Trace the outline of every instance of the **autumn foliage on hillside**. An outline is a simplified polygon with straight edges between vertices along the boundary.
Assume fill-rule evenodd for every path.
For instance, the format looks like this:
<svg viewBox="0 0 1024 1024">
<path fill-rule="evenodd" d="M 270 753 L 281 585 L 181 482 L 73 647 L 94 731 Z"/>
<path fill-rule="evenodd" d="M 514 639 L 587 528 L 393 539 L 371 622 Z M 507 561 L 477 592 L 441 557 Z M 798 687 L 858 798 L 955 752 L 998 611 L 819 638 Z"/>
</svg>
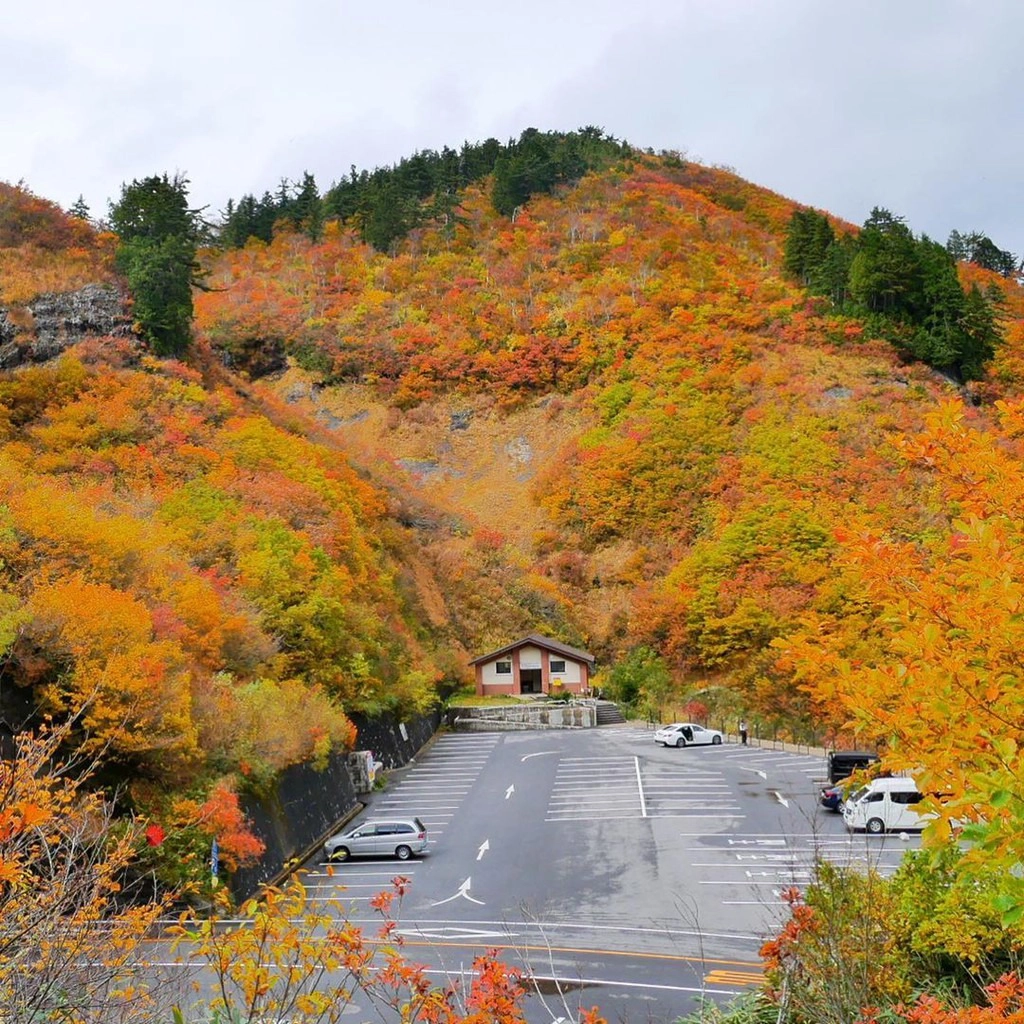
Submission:
<svg viewBox="0 0 1024 1024">
<path fill-rule="evenodd" d="M 0 305 L 21 306 L 42 294 L 72 291 L 90 283 L 114 281 L 112 261 L 115 238 L 108 233 L 99 232 L 86 221 L 68 216 L 55 203 L 37 196 L 23 186 L 0 182 Z"/>
<path fill-rule="evenodd" d="M 0 549 L 0 631 L 5 653 L 0 677 L 5 688 L 38 714 L 77 716 L 76 741 L 83 750 L 101 752 L 128 768 L 137 804 L 167 821 L 210 823 L 219 811 L 202 807 L 215 780 L 224 778 L 259 787 L 290 763 L 322 759 L 353 742 L 346 709 L 416 708 L 429 699 L 429 661 L 414 643 L 379 539 L 384 523 L 382 500 L 337 455 L 273 426 L 227 392 L 204 388 L 197 373 L 173 362 L 118 369 L 68 359 L 17 373 L 0 382 L 0 484 L 4 497 Z"/>
<path fill-rule="evenodd" d="M 439 220 L 423 219 L 385 254 L 363 244 L 356 224 L 333 222 L 204 256 L 210 290 L 197 295 L 195 364 L 138 359 L 110 338 L 87 345 L 73 357 L 0 380 L 0 682 L 6 701 L 70 724 L 77 750 L 104 753 L 132 780 L 128 803 L 153 817 L 148 843 L 181 843 L 191 858 L 216 834 L 229 864 L 258 854 L 239 811 L 239 786 L 265 787 L 285 765 L 323 759 L 352 740 L 346 711 L 423 708 L 439 674 L 426 637 L 443 634 L 455 651 L 485 648 L 537 629 L 599 652 L 610 681 L 650 714 L 685 705 L 722 722 L 741 717 L 784 736 L 881 747 L 886 767 L 916 773 L 937 815 L 917 877 L 875 899 L 876 878 L 846 896 L 874 937 L 902 928 L 900 956 L 868 971 L 863 999 L 909 1000 L 923 952 L 941 981 L 953 959 L 972 998 L 1016 1012 L 1019 987 L 1000 970 L 1019 961 L 1022 840 L 1020 650 L 1024 293 L 1013 279 L 961 264 L 961 284 L 1000 297 L 1002 344 L 968 392 L 786 274 L 783 255 L 794 204 L 732 175 L 669 155 L 634 154 L 498 215 L 487 181 L 469 186 Z M 10 209 L 4 303 L 37 295 L 49 266 L 71 288 L 79 265 L 108 274 L 107 244 L 20 188 L 2 194 Z M 794 926 L 768 954 L 773 969 L 861 954 L 830 921 L 794 904 Z M 465 429 L 500 466 L 491 476 L 470 458 L 430 480 Z M 925 1000 L 900 1013 L 908 1020 L 993 1019 L 944 1009 Z M 258 377 L 290 358 L 298 400 Z M 947 839 L 961 827 L 974 846 L 953 865 Z M 359 396 L 349 420 L 330 413 L 332 395 Z M 872 1011 L 855 992 L 835 1019 Z M 392 491 L 402 529 L 390 519 L 378 483 Z M 932 919 L 907 918 L 929 895 Z M 807 968 L 809 992 L 830 967 Z M 828 1020 L 811 1004 L 800 1020 Z M 418 622 L 404 594 L 419 596 Z"/>
<path fill-rule="evenodd" d="M 886 768 L 914 773 L 937 816 L 926 837 L 928 852 L 902 879 L 823 878 L 819 907 L 794 906 L 792 926 L 767 953 L 782 992 L 772 1020 L 876 1019 L 945 1020 L 989 1019 L 1016 1012 L 1023 898 L 1017 868 L 1024 857 L 1020 753 L 1024 724 L 1019 692 L 1021 421 L 1019 401 L 1024 294 L 1016 280 L 970 264 L 958 267 L 963 289 L 995 299 L 1003 342 L 968 391 L 823 297 L 812 296 L 785 273 L 781 249 L 793 206 L 722 171 L 639 157 L 499 219 L 482 192 L 466 191 L 454 232 L 415 231 L 395 256 L 375 254 L 337 223 L 317 243 L 286 233 L 211 262 L 222 291 L 205 296 L 196 309 L 206 339 L 245 365 L 247 351 L 271 344 L 292 356 L 322 388 L 358 388 L 364 406 L 376 400 L 392 409 L 379 438 L 407 421 L 425 426 L 453 394 L 496 420 L 535 406 L 554 426 L 569 406 L 578 428 L 516 494 L 547 520 L 530 545 L 466 486 L 420 484 L 423 493 L 464 500 L 448 509 L 474 512 L 479 563 L 513 565 L 537 592 L 542 577 L 558 612 L 615 666 L 612 685 L 633 667 L 629 696 L 656 713 L 666 701 L 753 721 L 782 735 L 881 748 Z M 820 994 L 837 961 L 864 986 Z M 948 841 L 961 830 L 974 844 L 962 858 Z M 948 986 L 951 1002 L 913 994 Z M 440 453 L 450 440 L 425 428 Z M 609 604 L 626 613 L 598 617 Z"/>
<path fill-rule="evenodd" d="M 448 395 L 488 395 L 496 414 L 527 407 L 541 396 L 561 395 L 581 411 L 581 428 L 521 494 L 550 524 L 532 548 L 503 549 L 503 522 L 486 520 L 486 500 L 474 500 L 467 483 L 462 514 L 472 507 L 499 563 L 519 565 L 535 592 L 541 579 L 577 636 L 611 657 L 641 643 L 658 651 L 671 667 L 681 692 L 714 686 L 720 710 L 743 708 L 769 726 L 833 733 L 843 725 L 794 685 L 771 646 L 813 608 L 856 609 L 861 596 L 848 590 L 835 572 L 836 526 L 858 515 L 910 535 L 930 529 L 939 510 L 929 480 L 902 462 L 891 438 L 921 428 L 924 412 L 950 385 L 921 364 L 905 364 L 888 342 L 871 336 L 861 321 L 832 312 L 827 300 L 812 297 L 783 271 L 783 245 L 794 204 L 724 171 L 668 157 L 637 155 L 552 196 L 536 196 L 511 219 L 495 214 L 485 188 L 465 190 L 452 230 L 419 227 L 394 257 L 374 252 L 346 226 L 331 222 L 318 242 L 287 232 L 210 259 L 212 291 L 196 298 L 197 323 L 204 338 L 241 368 L 270 347 L 289 354 L 320 385 L 361 388 L 401 412 L 422 409 Z M 991 379 L 1015 379 L 1012 326 Z M 600 622 L 593 613 L 607 603 L 626 613 Z M 1010 308 L 1021 289 L 1005 281 Z"/>
</svg>

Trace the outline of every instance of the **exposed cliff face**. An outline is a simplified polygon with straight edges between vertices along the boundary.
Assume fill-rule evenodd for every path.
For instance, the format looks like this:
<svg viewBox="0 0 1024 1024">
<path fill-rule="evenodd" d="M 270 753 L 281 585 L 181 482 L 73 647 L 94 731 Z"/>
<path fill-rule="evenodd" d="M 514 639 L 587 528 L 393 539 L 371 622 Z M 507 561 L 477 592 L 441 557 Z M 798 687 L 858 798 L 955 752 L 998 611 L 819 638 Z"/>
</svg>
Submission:
<svg viewBox="0 0 1024 1024">
<path fill-rule="evenodd" d="M 7 346 L 13 342 L 16 331 L 15 326 L 9 321 L 7 310 L 0 308 L 0 351 L 4 350 Z"/>
<path fill-rule="evenodd" d="M 43 295 L 28 305 L 32 326 L 18 331 L 10 321 L 6 310 L 0 309 L 0 369 L 9 369 L 28 362 L 43 362 L 56 357 L 70 347 L 90 337 L 105 336 L 126 337 L 131 335 L 131 317 L 126 313 L 124 296 L 113 286 L 90 284 L 75 292 Z"/>
</svg>

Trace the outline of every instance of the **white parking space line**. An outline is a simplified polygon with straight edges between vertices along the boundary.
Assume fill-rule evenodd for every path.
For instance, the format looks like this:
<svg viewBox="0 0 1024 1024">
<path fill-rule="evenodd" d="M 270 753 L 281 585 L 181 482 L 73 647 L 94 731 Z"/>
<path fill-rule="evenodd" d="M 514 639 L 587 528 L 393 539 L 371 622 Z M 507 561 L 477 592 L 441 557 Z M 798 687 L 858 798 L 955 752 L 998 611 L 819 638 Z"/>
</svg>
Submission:
<svg viewBox="0 0 1024 1024">
<path fill-rule="evenodd" d="M 738 854 L 735 860 L 699 861 L 692 862 L 692 866 L 698 867 L 711 867 L 729 869 L 747 869 L 753 866 L 797 866 L 804 867 L 813 866 L 816 858 L 797 855 L 783 854 L 774 855 Z"/>
<path fill-rule="evenodd" d="M 722 853 L 730 855 L 757 856 L 767 857 L 793 853 L 809 857 L 815 857 L 823 854 L 852 853 L 863 852 L 865 848 L 863 843 L 853 844 L 841 842 L 835 843 L 822 843 L 804 846 L 788 846 L 783 838 L 774 843 L 763 842 L 753 847 L 749 844 L 736 843 L 732 846 L 689 846 L 685 848 L 690 853 Z M 904 846 L 876 850 L 868 845 L 867 851 L 872 854 L 886 855 L 900 859 L 903 855 Z"/>
<path fill-rule="evenodd" d="M 715 809 L 711 812 L 703 812 L 691 813 L 682 811 L 675 813 L 669 810 L 652 813 L 648 817 L 662 819 L 669 818 L 673 819 L 706 820 L 717 822 L 724 820 L 732 821 L 743 820 L 746 816 L 742 814 L 733 813 L 730 809 Z"/>
<path fill-rule="evenodd" d="M 477 765 L 486 763 L 493 751 L 489 750 L 481 752 L 447 753 L 435 751 L 431 751 L 421 759 L 408 766 L 409 768 L 426 767 L 455 767 Z"/>
<path fill-rule="evenodd" d="M 789 761 L 776 755 L 749 755 L 737 754 L 735 755 L 726 755 L 726 759 L 735 764 L 743 764 L 754 765 L 760 767 L 789 767 Z"/>
<path fill-rule="evenodd" d="M 481 754 L 445 754 L 440 751 L 432 751 L 421 760 L 415 763 L 414 767 L 428 764 L 439 765 L 482 764 L 486 761 L 491 751 Z"/>
<path fill-rule="evenodd" d="M 782 883 L 786 881 L 787 877 L 777 877 L 773 880 L 761 879 L 744 879 L 740 882 L 723 880 L 701 880 L 698 884 L 706 886 L 731 886 L 736 887 L 737 885 L 750 886 L 771 886 L 778 887 Z"/>
<path fill-rule="evenodd" d="M 436 763 L 465 763 L 475 761 L 485 761 L 493 751 L 493 746 L 487 748 L 453 749 L 448 750 L 438 747 L 433 748 L 416 764 L 422 764 L 429 761 Z"/>
<path fill-rule="evenodd" d="M 606 773 L 598 774 L 592 772 L 576 776 L 570 775 L 559 775 L 552 784 L 554 787 L 565 788 L 575 787 L 580 788 L 591 788 L 599 784 L 602 788 L 609 787 L 622 787 L 630 784 L 635 790 L 635 784 L 631 778 L 627 780 L 616 776 L 610 770 Z"/>
<path fill-rule="evenodd" d="M 415 814 L 417 808 L 441 813 L 456 810 L 462 803 L 461 799 L 453 802 L 452 794 L 445 795 L 442 800 L 433 799 L 424 794 L 414 793 L 401 794 L 397 799 L 372 805 L 373 808 L 387 808 L 393 811 L 400 808 L 412 809 Z M 456 794 L 461 798 L 464 794 Z"/>
<path fill-rule="evenodd" d="M 421 765 L 426 763 L 443 764 L 456 764 L 481 763 L 487 760 L 489 756 L 493 751 L 493 747 L 484 749 L 459 751 L 452 750 L 448 751 L 435 748 L 428 752 L 422 759 L 415 763 Z"/>
<path fill-rule="evenodd" d="M 554 809 L 561 807 L 571 807 L 583 804 L 590 804 L 600 806 L 625 805 L 631 807 L 635 806 L 636 796 L 635 792 L 625 796 L 608 797 L 597 795 L 589 797 L 577 794 L 561 797 L 553 796 L 549 802 L 549 808 Z"/>
<path fill-rule="evenodd" d="M 583 821 L 594 821 L 625 820 L 639 818 L 636 811 L 626 814 L 613 813 L 594 815 L 582 815 L 582 814 L 559 816 L 553 816 L 545 817 L 544 822 Z"/>
<path fill-rule="evenodd" d="M 417 816 L 426 822 L 430 820 L 450 820 L 454 815 L 455 811 L 446 807 L 424 806 L 420 800 L 403 805 L 393 805 L 386 808 L 389 814 L 403 813 Z"/>
<path fill-rule="evenodd" d="M 717 812 L 737 812 L 741 810 L 741 806 L 737 804 L 711 804 L 701 801 L 680 801 L 671 802 L 662 802 L 658 804 L 658 813 L 679 810 L 691 811 L 699 810 L 704 812 L 703 816 L 712 816 Z"/>
<path fill-rule="evenodd" d="M 335 898 L 342 903 L 349 903 L 368 902 L 376 899 L 378 894 L 363 896 L 352 896 L 342 893 Z M 312 897 L 312 899 L 323 899 L 320 897 Z"/>
<path fill-rule="evenodd" d="M 445 791 L 434 794 L 433 790 L 405 789 L 399 788 L 394 791 L 396 799 L 390 803 L 410 804 L 414 803 L 431 805 L 436 808 L 441 809 L 461 806 L 463 799 L 468 791 Z M 378 803 L 373 806 L 380 806 Z"/>
<path fill-rule="evenodd" d="M 594 757 L 565 757 L 559 758 L 552 781 L 545 818 L 546 822 L 605 820 L 643 817 L 645 808 L 642 790 L 638 791 L 637 758 L 625 755 Z"/>
<path fill-rule="evenodd" d="M 732 787 L 728 785 L 708 782 L 686 783 L 686 791 L 698 791 L 703 794 L 712 795 L 718 792 L 724 792 L 728 793 L 732 791 Z M 662 783 L 652 782 L 648 780 L 644 790 L 649 793 L 666 792 L 672 793 L 678 790 L 679 784 Z"/>
<path fill-rule="evenodd" d="M 397 875 L 411 878 L 415 873 L 415 867 L 409 867 L 408 861 L 404 863 L 400 869 L 396 867 L 389 871 L 363 871 L 353 868 L 351 862 L 347 862 L 345 866 L 340 863 L 336 864 L 333 873 L 330 874 L 326 871 L 307 871 L 303 877 L 313 879 L 320 878 L 331 879 L 336 882 L 344 876 L 346 880 L 354 877 L 369 878 L 378 878 L 377 882 L 364 884 L 381 885 L 386 885 Z"/>
<path fill-rule="evenodd" d="M 558 770 L 559 775 L 566 778 L 581 779 L 593 779 L 596 773 L 604 771 L 614 771 L 621 768 L 624 764 L 628 764 L 631 769 L 633 759 L 621 758 L 613 761 L 602 761 L 584 765 L 580 764 L 565 765 L 561 761 Z"/>
<path fill-rule="evenodd" d="M 587 802 L 556 806 L 550 806 L 546 812 L 546 816 L 565 817 L 571 817 L 575 814 L 584 815 L 598 814 L 638 816 L 639 810 L 635 802 L 628 804 L 607 805 L 598 800 L 592 800 Z"/>
<path fill-rule="evenodd" d="M 366 811 L 367 818 L 405 814 L 419 816 L 426 826 L 430 837 L 428 847 L 433 845 L 445 832 L 501 738 L 496 735 L 472 739 L 462 736 L 444 736 L 437 738 L 421 758 L 413 760 L 400 775 L 393 778 L 386 794 L 371 802 Z M 406 873 L 392 869 L 388 877 Z M 348 878 L 351 873 L 347 869 L 343 874 Z"/>
<path fill-rule="evenodd" d="M 409 763 L 409 768 L 425 767 L 438 764 L 479 763 L 485 762 L 493 751 L 493 747 L 481 752 L 463 752 L 459 753 L 453 752 L 446 753 L 435 748 L 430 751 L 420 759 Z"/>
<path fill-rule="evenodd" d="M 427 787 L 407 787 L 403 785 L 395 788 L 392 792 L 396 798 L 405 801 L 420 799 L 432 800 L 432 797 L 435 802 L 446 801 L 450 806 L 453 801 L 460 805 L 462 800 L 471 787 L 455 789 L 448 787 L 431 786 Z"/>
<path fill-rule="evenodd" d="M 304 887 L 308 890 L 344 889 L 346 891 L 357 889 L 371 889 L 377 891 L 382 891 L 388 889 L 390 882 L 372 883 L 364 883 L 350 882 L 337 876 L 332 883 L 326 883 L 308 884 Z"/>
<path fill-rule="evenodd" d="M 459 801 L 472 786 L 471 782 L 466 783 L 462 782 L 456 784 L 433 782 L 411 782 L 403 781 L 388 791 L 388 795 L 404 793 L 431 793 L 436 794 L 438 799 L 446 798 Z"/>
</svg>

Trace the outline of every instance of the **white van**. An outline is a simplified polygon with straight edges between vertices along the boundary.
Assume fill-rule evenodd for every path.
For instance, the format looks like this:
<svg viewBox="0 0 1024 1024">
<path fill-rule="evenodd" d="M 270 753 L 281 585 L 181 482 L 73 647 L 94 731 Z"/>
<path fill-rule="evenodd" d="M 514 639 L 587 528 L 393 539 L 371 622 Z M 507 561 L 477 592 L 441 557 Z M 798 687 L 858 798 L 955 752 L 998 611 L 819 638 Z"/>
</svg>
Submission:
<svg viewBox="0 0 1024 1024">
<path fill-rule="evenodd" d="M 843 811 L 844 821 L 848 830 L 864 830 L 872 834 L 880 834 L 890 830 L 922 830 L 934 815 L 920 812 L 919 805 L 923 797 L 913 779 L 900 777 L 877 778 L 852 793 L 845 801 Z"/>
</svg>

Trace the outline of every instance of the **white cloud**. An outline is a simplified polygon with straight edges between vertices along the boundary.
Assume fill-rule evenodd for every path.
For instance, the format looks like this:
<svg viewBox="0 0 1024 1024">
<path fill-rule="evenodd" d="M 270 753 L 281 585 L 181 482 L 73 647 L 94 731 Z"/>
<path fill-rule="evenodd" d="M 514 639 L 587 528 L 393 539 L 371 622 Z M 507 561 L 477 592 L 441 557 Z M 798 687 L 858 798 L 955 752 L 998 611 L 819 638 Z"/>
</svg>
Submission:
<svg viewBox="0 0 1024 1024">
<path fill-rule="evenodd" d="M 1018 172 L 1024 156 L 1023 119 L 1015 99 L 1024 13 L 1018 0 L 862 0 L 857 5 L 796 0 L 522 0 L 515 4 L 460 0 L 394 0 L 388 6 L 325 0 L 289 5 L 260 0 L 185 0 L 155 7 L 127 0 L 40 0 L 0 26 L 4 62 L 0 66 L 0 177 L 26 180 L 36 191 L 69 205 L 81 192 L 98 213 L 130 178 L 166 171 L 187 171 L 196 201 L 219 209 L 228 197 L 274 188 L 278 180 L 312 170 L 323 187 L 356 166 L 392 163 L 416 149 L 517 134 L 525 127 L 569 129 L 591 122 L 639 146 L 685 149 L 709 162 L 730 164 L 753 181 L 860 222 L 875 203 L 905 215 L 913 227 L 943 238 L 952 227 L 985 229 L 1004 247 L 1024 250 L 1024 214 Z"/>
</svg>

